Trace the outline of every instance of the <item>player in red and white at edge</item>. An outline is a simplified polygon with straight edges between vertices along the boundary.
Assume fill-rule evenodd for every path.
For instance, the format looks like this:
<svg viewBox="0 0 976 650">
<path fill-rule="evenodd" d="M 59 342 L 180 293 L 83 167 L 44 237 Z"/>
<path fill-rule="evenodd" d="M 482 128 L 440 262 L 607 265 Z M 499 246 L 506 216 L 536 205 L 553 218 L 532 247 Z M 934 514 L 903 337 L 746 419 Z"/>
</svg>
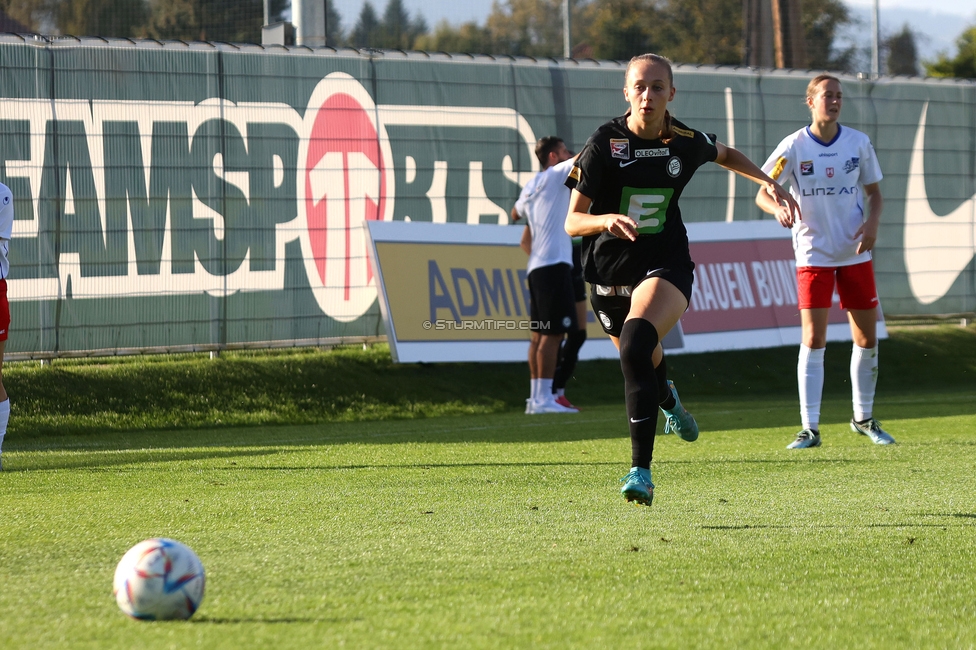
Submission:
<svg viewBox="0 0 976 650">
<path fill-rule="evenodd" d="M 2 444 L 6 431 L 10 413 L 10 402 L 2 382 L 2 370 L 3 358 L 10 322 L 10 314 L 7 296 L 7 284 L 6 279 L 9 271 L 8 248 L 11 237 L 14 217 L 13 199 L 12 194 L 7 186 L 0 184 L 0 450 L 2 450 Z M 2 469 L 2 454 L 0 454 L 0 469 Z"/>
<path fill-rule="evenodd" d="M 784 138 L 763 166 L 763 170 L 779 182 L 788 181 L 803 214 L 799 219 L 764 192 L 757 194 L 756 203 L 764 211 L 774 215 L 782 226 L 792 228 L 797 270 L 798 300 L 803 329 L 797 369 L 802 428 L 788 448 L 802 449 L 821 445 L 819 426 L 828 317 L 835 281 L 842 308 L 847 311 L 853 340 L 850 368 L 854 414 L 849 426 L 855 432 L 869 437 L 875 444 L 888 445 L 895 442 L 872 415 L 878 371 L 877 313 L 878 303 L 871 253 L 876 241 L 883 204 L 879 183 L 883 176 L 869 136 L 839 123 L 843 97 L 841 82 L 833 76 L 823 74 L 813 78 L 806 89 L 806 102 L 812 114 L 811 124 Z"/>
<path fill-rule="evenodd" d="M 583 277 L 593 284 L 590 301 L 602 325 L 619 349 L 632 449 L 632 470 L 624 477 L 621 492 L 626 500 L 651 506 L 654 488 L 650 470 L 659 408 L 665 412 L 668 428 L 688 442 L 698 439 L 698 425 L 681 404 L 667 373 L 661 341 L 687 310 L 692 293 L 694 266 L 678 203 L 682 191 L 699 167 L 712 161 L 759 184 L 796 209 L 793 198 L 738 150 L 725 146 L 710 135 L 690 128 L 672 118 L 666 107 L 675 95 L 671 62 L 655 53 L 634 57 L 626 68 L 624 94 L 630 111 L 604 124 L 589 138 L 565 184 L 573 188 L 565 228 L 570 235 L 583 237 Z"/>
</svg>

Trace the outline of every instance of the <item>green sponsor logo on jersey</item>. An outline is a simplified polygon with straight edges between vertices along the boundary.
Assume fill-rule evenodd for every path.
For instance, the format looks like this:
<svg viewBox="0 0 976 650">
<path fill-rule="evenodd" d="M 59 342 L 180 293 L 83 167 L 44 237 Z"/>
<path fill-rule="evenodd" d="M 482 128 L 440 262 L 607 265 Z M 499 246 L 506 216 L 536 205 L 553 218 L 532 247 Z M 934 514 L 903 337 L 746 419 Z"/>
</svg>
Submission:
<svg viewBox="0 0 976 650">
<path fill-rule="evenodd" d="M 621 196 L 620 212 L 635 220 L 638 224 L 638 233 L 643 234 L 655 234 L 663 230 L 666 219 L 667 211 L 674 192 L 674 188 L 638 188 L 624 187 Z"/>
</svg>

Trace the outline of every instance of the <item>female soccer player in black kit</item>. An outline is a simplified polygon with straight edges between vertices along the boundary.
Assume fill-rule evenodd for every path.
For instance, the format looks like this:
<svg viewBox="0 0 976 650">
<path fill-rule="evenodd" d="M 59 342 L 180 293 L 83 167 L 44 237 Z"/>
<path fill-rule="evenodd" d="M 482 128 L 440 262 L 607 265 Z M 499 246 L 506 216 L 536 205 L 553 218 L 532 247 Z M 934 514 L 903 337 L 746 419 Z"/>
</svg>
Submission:
<svg viewBox="0 0 976 650">
<path fill-rule="evenodd" d="M 583 236 L 583 278 L 592 284 L 591 303 L 605 330 L 619 349 L 632 447 L 632 470 L 622 480 L 625 499 L 650 506 L 654 492 L 650 469 L 659 405 L 667 416 L 665 431 L 673 430 L 686 441 L 695 441 L 699 435 L 695 419 L 682 407 L 673 383 L 668 381 L 661 340 L 683 315 L 691 298 L 694 265 L 690 256 L 687 234 L 678 209 L 679 196 L 699 166 L 711 161 L 753 180 L 799 215 L 799 210 L 793 198 L 740 152 L 716 141 L 715 137 L 689 128 L 671 117 L 666 107 L 675 94 L 670 60 L 651 53 L 633 57 L 626 70 L 624 93 L 631 110 L 601 126 L 588 140 L 566 182 L 572 191 L 565 229 L 571 236 Z"/>
</svg>

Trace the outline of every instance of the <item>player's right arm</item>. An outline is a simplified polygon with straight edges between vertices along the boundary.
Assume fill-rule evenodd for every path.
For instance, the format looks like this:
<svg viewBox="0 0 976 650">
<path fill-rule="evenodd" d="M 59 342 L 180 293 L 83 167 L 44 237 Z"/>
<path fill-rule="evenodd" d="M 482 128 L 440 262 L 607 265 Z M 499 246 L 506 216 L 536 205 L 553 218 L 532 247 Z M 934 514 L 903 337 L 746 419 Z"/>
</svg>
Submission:
<svg viewBox="0 0 976 650">
<path fill-rule="evenodd" d="M 618 238 L 637 241 L 637 222 L 629 217 L 621 214 L 591 214 L 592 198 L 580 192 L 580 186 L 587 193 L 598 192 L 607 169 L 605 162 L 609 155 L 608 151 L 603 151 L 599 145 L 600 139 L 593 135 L 576 158 L 576 162 L 565 183 L 572 190 L 564 229 L 572 237 L 594 236 L 609 232 Z"/>
<path fill-rule="evenodd" d="M 609 232 L 619 238 L 633 241 L 637 240 L 637 222 L 623 214 L 608 214 L 594 215 L 588 212 L 593 201 L 574 188 L 571 194 L 565 226 L 566 232 L 572 237 L 598 235 L 605 231 Z"/>
<path fill-rule="evenodd" d="M 766 213 L 772 214 L 783 227 L 792 228 L 798 216 L 790 205 L 766 187 L 761 187 L 757 193 L 755 201 L 757 206 Z M 761 168 L 767 175 L 777 183 L 781 185 L 781 179 L 789 178 L 792 170 L 788 139 L 779 144 Z"/>
<path fill-rule="evenodd" d="M 532 245 L 532 236 L 531 231 L 529 226 L 526 226 L 521 237 L 520 242 L 520 247 L 527 255 L 531 255 Z"/>
<path fill-rule="evenodd" d="M 757 206 L 766 213 L 772 214 L 783 227 L 792 228 L 795 222 L 794 211 L 791 206 L 784 202 L 776 195 L 767 191 L 767 188 L 763 187 L 757 192 L 756 199 Z"/>
</svg>

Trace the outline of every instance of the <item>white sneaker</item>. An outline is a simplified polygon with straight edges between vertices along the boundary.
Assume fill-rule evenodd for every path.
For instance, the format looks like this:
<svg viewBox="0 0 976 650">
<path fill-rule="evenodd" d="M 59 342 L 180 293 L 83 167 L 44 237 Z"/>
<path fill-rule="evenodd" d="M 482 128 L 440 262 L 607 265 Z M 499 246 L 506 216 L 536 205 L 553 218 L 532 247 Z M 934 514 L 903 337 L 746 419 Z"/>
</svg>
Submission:
<svg viewBox="0 0 976 650">
<path fill-rule="evenodd" d="M 852 419 L 850 425 L 852 431 L 868 437 L 876 444 L 881 445 L 886 445 L 895 444 L 895 440 L 886 432 L 880 427 L 880 423 L 872 417 L 862 422 L 858 422 Z"/>
<path fill-rule="evenodd" d="M 797 435 L 796 439 L 786 447 L 789 449 L 801 449 L 821 446 L 821 439 L 819 431 L 815 429 L 802 429 Z"/>
<path fill-rule="evenodd" d="M 550 399 L 537 401 L 527 400 L 526 414 L 570 413 L 578 413 L 577 409 L 569 408 L 557 403 L 554 398 L 550 397 Z"/>
</svg>

